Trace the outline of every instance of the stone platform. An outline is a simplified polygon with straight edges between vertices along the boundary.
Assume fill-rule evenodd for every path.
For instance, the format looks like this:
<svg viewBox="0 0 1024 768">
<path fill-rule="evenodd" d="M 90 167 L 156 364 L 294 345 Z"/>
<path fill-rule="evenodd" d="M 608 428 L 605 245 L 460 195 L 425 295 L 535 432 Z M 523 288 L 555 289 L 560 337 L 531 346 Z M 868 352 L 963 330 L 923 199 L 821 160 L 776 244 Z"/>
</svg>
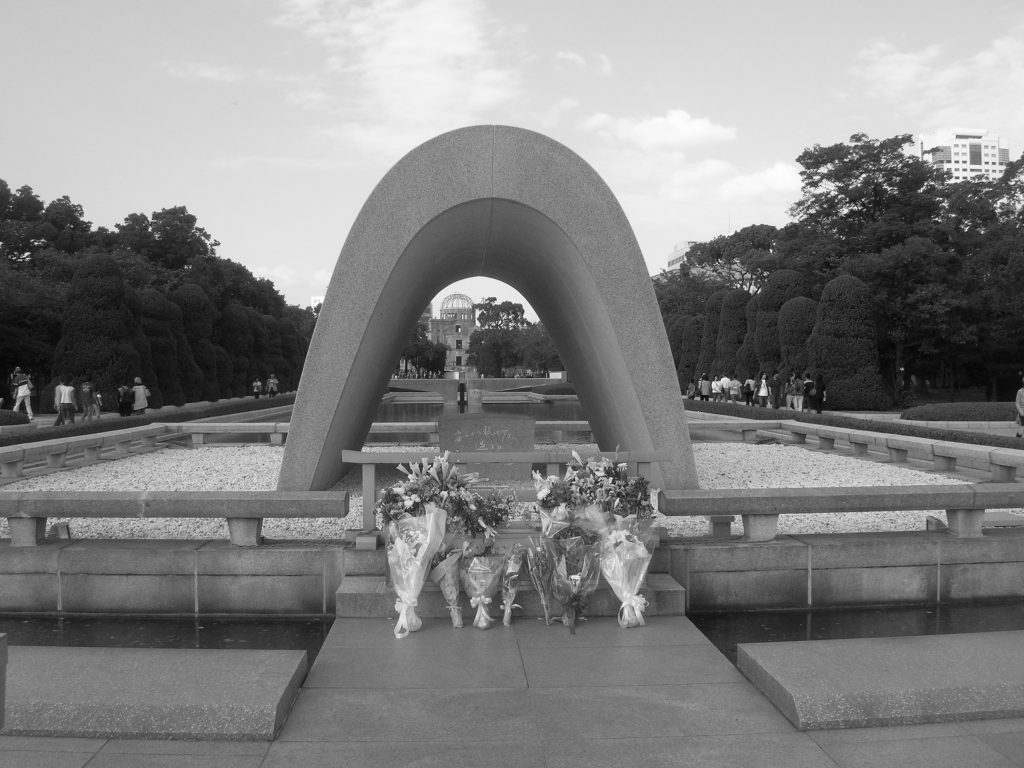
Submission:
<svg viewBox="0 0 1024 768">
<path fill-rule="evenodd" d="M 41 647 L 10 647 L 4 735 L 14 735 L 125 738 L 268 740 L 274 738 L 284 722 L 307 671 L 308 663 L 305 651 Z"/>
<path fill-rule="evenodd" d="M 739 644 L 737 658 L 739 668 L 800 730 L 852 728 L 1024 717 L 1024 630 L 953 635 Z"/>
</svg>

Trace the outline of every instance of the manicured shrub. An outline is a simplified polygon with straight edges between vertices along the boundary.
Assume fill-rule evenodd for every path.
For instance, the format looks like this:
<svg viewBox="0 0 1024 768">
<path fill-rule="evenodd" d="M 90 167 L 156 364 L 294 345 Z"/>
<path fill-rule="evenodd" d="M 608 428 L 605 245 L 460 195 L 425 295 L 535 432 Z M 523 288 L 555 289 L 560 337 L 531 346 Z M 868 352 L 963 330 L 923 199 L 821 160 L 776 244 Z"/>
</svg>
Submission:
<svg viewBox="0 0 1024 768">
<path fill-rule="evenodd" d="M 901 414 L 901 419 L 923 421 L 975 421 L 979 422 L 996 421 L 1012 421 L 1016 419 L 1017 413 L 1014 402 L 981 402 L 937 403 L 915 406 L 904 410 Z"/>
<path fill-rule="evenodd" d="M 703 372 L 710 374 L 717 372 L 710 370 L 715 357 L 721 311 L 724 298 L 729 289 L 721 289 L 710 296 L 705 306 L 703 329 L 701 339 L 700 352 L 696 367 L 698 375 Z"/>
<path fill-rule="evenodd" d="M 720 316 L 715 357 L 711 366 L 716 372 L 728 374 L 731 378 L 736 375 L 737 365 L 737 353 L 742 345 L 746 334 L 746 308 L 751 297 L 749 293 L 741 289 L 733 289 L 724 295 Z"/>
<path fill-rule="evenodd" d="M 192 283 L 184 283 L 172 291 L 169 297 L 181 310 L 184 333 L 202 376 L 202 399 L 211 401 L 219 399 L 221 390 L 217 366 L 217 353 L 212 341 L 215 311 L 212 303 L 206 293 L 199 285 Z"/>
<path fill-rule="evenodd" d="M 231 396 L 240 397 L 249 393 L 248 386 L 251 381 L 248 373 L 256 367 L 253 358 L 254 341 L 249 314 L 241 304 L 229 303 L 221 313 L 219 327 L 220 344 L 227 352 L 231 359 L 232 369 L 229 392 Z"/>
<path fill-rule="evenodd" d="M 788 300 L 780 309 L 778 315 L 778 329 L 781 355 L 780 372 L 787 376 L 794 371 L 800 376 L 809 369 L 808 342 L 817 318 L 818 302 L 806 297 L 800 296 Z"/>
<path fill-rule="evenodd" d="M 183 405 L 187 400 L 179 376 L 179 356 L 174 325 L 176 320 L 180 324 L 180 312 L 174 304 L 156 289 L 147 289 L 140 296 L 142 316 L 142 328 L 148 340 L 152 355 L 154 372 L 160 386 L 163 404 Z"/>
<path fill-rule="evenodd" d="M 756 338 L 757 316 L 759 297 L 755 293 L 748 301 L 745 308 L 746 330 L 742 343 L 736 354 L 736 375 L 742 380 L 756 376 L 758 372 L 758 360 L 756 350 Z"/>
<path fill-rule="evenodd" d="M 755 341 L 759 370 L 771 374 L 780 370 L 781 354 L 778 324 L 778 313 L 785 302 L 798 296 L 806 295 L 807 281 L 803 274 L 794 270 L 776 270 L 769 276 L 758 295 Z"/>
<path fill-rule="evenodd" d="M 704 320 L 702 316 L 696 314 L 688 320 L 683 330 L 680 351 L 680 361 L 677 371 L 682 390 L 685 394 L 687 384 L 698 375 L 697 364 L 700 354 L 701 342 L 703 334 Z"/>
<path fill-rule="evenodd" d="M 116 403 L 115 391 L 119 385 L 142 373 L 142 359 L 134 343 L 135 321 L 129 302 L 127 290 L 116 262 L 108 254 L 96 254 L 84 258 L 75 271 L 68 289 L 60 340 L 57 345 L 53 361 L 54 381 L 40 389 L 40 409 L 51 410 L 53 402 L 53 386 L 59 376 L 68 374 L 80 380 L 82 376 L 91 378 L 106 403 Z"/>
<path fill-rule="evenodd" d="M 817 320 L 808 343 L 808 355 L 812 376 L 821 372 L 826 382 L 827 408 L 832 409 L 861 410 L 881 410 L 887 408 L 892 402 L 884 387 L 880 373 L 876 330 L 868 286 L 856 277 L 842 274 L 825 285 L 819 302 Z"/>
</svg>

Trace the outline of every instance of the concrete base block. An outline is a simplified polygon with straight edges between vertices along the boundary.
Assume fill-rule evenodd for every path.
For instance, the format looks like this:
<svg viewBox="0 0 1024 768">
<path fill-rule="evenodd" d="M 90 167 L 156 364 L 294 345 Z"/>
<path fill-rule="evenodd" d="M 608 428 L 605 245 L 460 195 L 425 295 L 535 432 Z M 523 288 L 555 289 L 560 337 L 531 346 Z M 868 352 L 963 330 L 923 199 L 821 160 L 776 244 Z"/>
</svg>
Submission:
<svg viewBox="0 0 1024 768">
<path fill-rule="evenodd" d="M 724 539 L 731 537 L 731 527 L 734 517 L 726 515 L 717 515 L 708 517 L 709 526 L 708 530 L 708 534 L 711 538 Z"/>
<path fill-rule="evenodd" d="M 1024 631 L 927 636 L 796 642 L 739 644 L 737 666 L 800 730 L 871 727 L 1015 717 L 1024 716 Z"/>
<path fill-rule="evenodd" d="M 230 542 L 237 546 L 258 546 L 262 540 L 262 518 L 227 518 Z"/>
<path fill-rule="evenodd" d="M 5 735 L 58 736 L 62 737 L 257 740 L 272 740 L 281 727 L 308 669 L 305 651 L 105 648 L 15 647 L 10 649 L 11 670 L 8 676 Z"/>
<path fill-rule="evenodd" d="M 12 546 L 35 546 L 44 541 L 46 530 L 46 518 L 8 518 Z"/>
<path fill-rule="evenodd" d="M 961 538 L 976 538 L 982 536 L 982 524 L 986 510 L 946 510 L 947 525 L 949 533 Z"/>
<path fill-rule="evenodd" d="M 770 541 L 775 538 L 777 530 L 778 515 L 742 515 L 744 532 L 743 536 L 744 540 L 757 542 L 766 541 Z"/>
</svg>

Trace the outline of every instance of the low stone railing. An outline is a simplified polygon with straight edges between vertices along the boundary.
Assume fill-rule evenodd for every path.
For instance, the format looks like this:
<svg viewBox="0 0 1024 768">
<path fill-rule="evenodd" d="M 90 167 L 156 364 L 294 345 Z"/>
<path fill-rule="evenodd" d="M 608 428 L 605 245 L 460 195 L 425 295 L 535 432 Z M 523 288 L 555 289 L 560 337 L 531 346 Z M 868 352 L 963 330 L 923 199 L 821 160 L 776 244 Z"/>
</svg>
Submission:
<svg viewBox="0 0 1024 768">
<path fill-rule="evenodd" d="M 57 438 L 0 448 L 0 480 L 12 480 L 23 476 L 26 464 L 45 462 L 45 468 L 51 470 L 62 469 L 71 462 L 81 465 L 97 462 L 101 458 L 127 456 L 134 452 L 155 449 L 159 439 L 167 434 L 166 425 L 153 424 L 145 426 L 78 436 Z"/>
<path fill-rule="evenodd" d="M 862 456 L 873 450 L 886 453 L 892 463 L 903 463 L 911 459 L 930 462 L 935 470 L 950 472 L 962 467 L 989 472 L 993 483 L 1013 483 L 1019 470 L 1024 469 L 1024 451 L 990 446 L 942 441 L 917 437 L 834 427 L 794 421 L 780 421 L 777 428 L 791 434 L 797 443 L 805 443 L 808 436 L 816 438 L 820 449 L 828 451 L 835 450 L 837 441 L 848 443 L 854 454 Z"/>
<path fill-rule="evenodd" d="M 779 515 L 866 512 L 944 510 L 949 533 L 958 537 L 977 537 L 982 535 L 982 524 L 986 509 L 1024 508 L 1024 484 L 1008 483 L 861 487 L 831 487 L 677 490 L 664 492 L 660 510 L 668 516 L 742 516 L 744 539 L 750 541 L 769 541 L 775 538 Z"/>
<path fill-rule="evenodd" d="M 44 540 L 47 518 L 176 518 L 227 519 L 230 543 L 241 546 L 254 546 L 260 544 L 263 518 L 344 518 L 349 512 L 348 494 L 344 492 L 178 491 L 158 492 L 0 492 L 0 517 L 6 517 L 10 528 L 12 546 L 36 546 Z"/>
</svg>

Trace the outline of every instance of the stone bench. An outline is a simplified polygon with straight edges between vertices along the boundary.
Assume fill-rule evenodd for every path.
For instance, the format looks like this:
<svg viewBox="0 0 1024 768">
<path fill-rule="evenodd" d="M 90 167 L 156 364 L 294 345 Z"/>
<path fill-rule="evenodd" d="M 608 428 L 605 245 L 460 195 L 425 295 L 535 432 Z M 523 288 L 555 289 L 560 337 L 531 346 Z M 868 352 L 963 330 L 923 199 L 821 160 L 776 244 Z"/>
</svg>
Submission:
<svg viewBox="0 0 1024 768">
<path fill-rule="evenodd" d="M 231 544 L 252 546 L 260 543 L 263 518 L 342 518 L 348 515 L 348 494 L 344 492 L 222 492 L 202 491 L 150 492 L 0 492 L 0 517 L 6 517 L 10 528 L 12 546 L 34 546 L 42 542 L 45 536 L 47 518 L 57 517 L 80 518 L 226 518 Z"/>
<path fill-rule="evenodd" d="M 268 435 L 271 444 L 282 445 L 289 430 L 289 423 L 247 422 L 196 422 L 188 423 L 166 424 L 165 428 L 176 433 L 189 434 L 194 445 L 204 445 L 206 435 Z"/>
<path fill-rule="evenodd" d="M 742 515 L 745 541 L 768 541 L 775 538 L 779 514 L 807 514 L 945 509 L 949 533 L 959 537 L 976 537 L 981 535 L 985 510 L 1024 507 L 1024 485 L 1013 483 L 987 483 L 978 485 L 969 484 L 831 488 L 699 489 L 664 491 L 661 509 L 666 515 L 695 516 Z"/>
<path fill-rule="evenodd" d="M 777 430 L 783 428 L 783 422 L 752 419 L 697 420 L 688 418 L 686 423 L 691 431 L 704 429 L 714 431 L 741 432 L 743 442 L 754 442 L 758 431 L 767 430 Z"/>
</svg>

